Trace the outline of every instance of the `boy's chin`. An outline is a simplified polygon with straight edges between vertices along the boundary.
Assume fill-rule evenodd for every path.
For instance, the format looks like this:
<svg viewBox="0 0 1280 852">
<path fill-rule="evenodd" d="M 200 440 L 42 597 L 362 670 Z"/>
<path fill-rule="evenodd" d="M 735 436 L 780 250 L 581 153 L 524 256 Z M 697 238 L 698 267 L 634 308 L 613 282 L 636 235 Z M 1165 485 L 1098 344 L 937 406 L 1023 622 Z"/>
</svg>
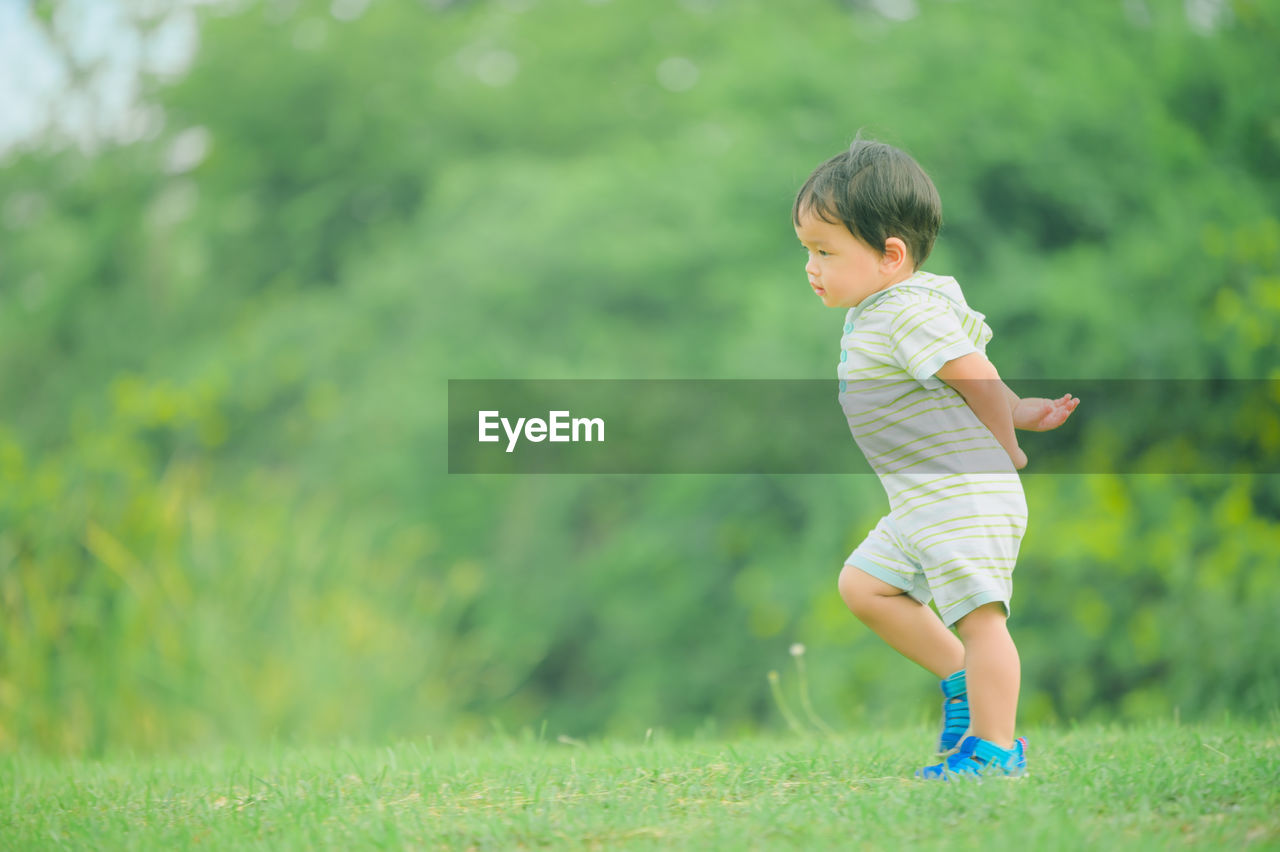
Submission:
<svg viewBox="0 0 1280 852">
<path fill-rule="evenodd" d="M 821 301 L 825 307 L 832 308 L 846 309 L 856 306 L 856 304 L 850 304 L 848 298 L 842 298 L 828 290 L 822 290 L 820 291 L 815 289 L 815 294 L 818 295 Z"/>
</svg>

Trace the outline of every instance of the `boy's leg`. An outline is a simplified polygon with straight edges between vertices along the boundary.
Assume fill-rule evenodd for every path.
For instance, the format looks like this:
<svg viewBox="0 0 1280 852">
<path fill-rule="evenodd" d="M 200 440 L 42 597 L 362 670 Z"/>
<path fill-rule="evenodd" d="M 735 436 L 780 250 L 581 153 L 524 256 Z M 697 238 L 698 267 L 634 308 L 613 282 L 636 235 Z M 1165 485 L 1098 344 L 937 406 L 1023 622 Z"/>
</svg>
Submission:
<svg viewBox="0 0 1280 852">
<path fill-rule="evenodd" d="M 979 607 L 961 618 L 955 626 L 963 642 L 972 734 L 1005 749 L 1013 748 L 1017 706 L 1020 687 L 1020 658 L 1006 625 L 1007 615 L 1003 604 L 995 602 Z"/>
<path fill-rule="evenodd" d="M 852 565 L 845 565 L 839 577 L 839 588 L 842 599 L 855 615 L 897 651 L 931 672 L 941 680 L 965 667 L 966 649 L 930 607 L 913 599 L 903 590 L 872 576 Z"/>
</svg>

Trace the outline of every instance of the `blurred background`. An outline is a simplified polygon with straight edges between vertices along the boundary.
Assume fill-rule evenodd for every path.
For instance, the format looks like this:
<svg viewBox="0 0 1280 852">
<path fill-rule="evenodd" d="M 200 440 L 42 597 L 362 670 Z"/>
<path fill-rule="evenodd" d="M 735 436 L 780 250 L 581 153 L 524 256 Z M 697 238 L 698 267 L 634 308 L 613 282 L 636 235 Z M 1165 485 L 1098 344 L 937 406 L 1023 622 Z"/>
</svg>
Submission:
<svg viewBox="0 0 1280 852">
<path fill-rule="evenodd" d="M 814 708 L 842 734 L 935 716 L 937 682 L 897 657 L 844 609 L 834 586 L 842 560 L 887 507 L 874 476 L 451 476 L 446 472 L 446 381 L 451 378 L 832 378 L 842 316 L 812 297 L 789 217 L 792 194 L 813 167 L 862 133 L 910 150 L 939 185 L 946 224 L 927 269 L 956 277 L 996 331 L 988 355 L 1027 392 L 1072 392 L 1071 379 L 1280 379 L 1280 9 L 1264 0 L 1126 0 L 1038 5 L 1011 0 L 286 0 L 0 0 L 0 746 L 79 755 L 261 743 L 465 736 L 526 729 L 552 736 L 727 735 L 785 729 L 766 677 L 774 669 L 794 707 L 800 682 L 788 648 L 801 642 Z M 1280 700 L 1280 483 L 1277 476 L 1028 475 L 1031 522 L 1018 567 L 1012 624 L 1024 661 L 1023 721 L 1275 716 Z M 1090 435 L 1103 451 L 1196 453 L 1196 446 L 1145 447 L 1141 435 Z"/>
</svg>

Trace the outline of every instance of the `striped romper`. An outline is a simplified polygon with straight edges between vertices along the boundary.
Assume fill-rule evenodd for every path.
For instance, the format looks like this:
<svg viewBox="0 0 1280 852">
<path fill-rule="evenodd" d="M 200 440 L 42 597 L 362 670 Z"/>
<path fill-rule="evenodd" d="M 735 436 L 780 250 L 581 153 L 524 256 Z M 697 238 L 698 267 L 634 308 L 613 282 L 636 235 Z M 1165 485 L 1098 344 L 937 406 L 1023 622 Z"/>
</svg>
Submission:
<svg viewBox="0 0 1280 852">
<path fill-rule="evenodd" d="M 955 279 L 918 272 L 909 279 L 871 295 L 847 313 L 839 366 L 840 402 L 856 442 L 885 487 L 891 508 L 845 562 L 905 591 L 923 604 L 933 600 L 945 624 L 951 625 L 978 606 L 999 600 L 1009 612 L 1014 564 L 1027 521 L 1027 507 L 1018 475 L 1004 449 L 957 392 L 934 375 L 946 362 L 972 352 L 984 352 L 992 333 L 981 314 L 969 308 Z"/>
</svg>

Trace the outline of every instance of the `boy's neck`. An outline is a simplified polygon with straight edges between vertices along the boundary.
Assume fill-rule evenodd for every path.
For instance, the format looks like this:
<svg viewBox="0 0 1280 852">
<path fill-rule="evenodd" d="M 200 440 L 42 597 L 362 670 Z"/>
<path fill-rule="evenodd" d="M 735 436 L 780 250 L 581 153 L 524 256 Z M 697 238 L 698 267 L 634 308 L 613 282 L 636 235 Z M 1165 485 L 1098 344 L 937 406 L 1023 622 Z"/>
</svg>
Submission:
<svg viewBox="0 0 1280 852">
<path fill-rule="evenodd" d="M 908 269 L 904 272 L 900 272 L 892 277 L 877 290 L 870 294 L 869 298 L 885 291 L 912 278 L 917 274 L 917 270 L 912 269 Z"/>
</svg>

